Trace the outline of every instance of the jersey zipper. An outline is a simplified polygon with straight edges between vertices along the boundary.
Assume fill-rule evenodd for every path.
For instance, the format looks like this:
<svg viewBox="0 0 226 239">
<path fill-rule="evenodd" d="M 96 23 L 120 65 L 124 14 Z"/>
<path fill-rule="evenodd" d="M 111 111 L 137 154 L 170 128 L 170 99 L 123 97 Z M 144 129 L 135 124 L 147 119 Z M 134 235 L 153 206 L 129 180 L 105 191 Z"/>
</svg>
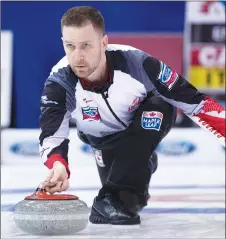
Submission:
<svg viewBox="0 0 226 239">
<path fill-rule="evenodd" d="M 112 114 L 118 122 L 122 124 L 126 129 L 127 127 L 127 126 L 124 122 L 119 119 L 119 118 L 112 109 L 107 99 L 108 95 L 108 91 L 105 96 L 104 92 L 101 92 L 101 94 L 107 106 L 111 112 Z"/>
</svg>

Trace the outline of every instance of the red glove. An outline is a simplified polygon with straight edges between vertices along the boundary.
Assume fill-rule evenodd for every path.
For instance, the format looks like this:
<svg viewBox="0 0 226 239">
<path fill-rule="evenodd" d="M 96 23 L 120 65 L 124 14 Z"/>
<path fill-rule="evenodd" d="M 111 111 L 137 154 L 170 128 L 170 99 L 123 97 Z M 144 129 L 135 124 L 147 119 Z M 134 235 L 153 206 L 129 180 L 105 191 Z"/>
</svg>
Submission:
<svg viewBox="0 0 226 239">
<path fill-rule="evenodd" d="M 70 178 L 70 172 L 68 164 L 65 159 L 64 160 L 60 154 L 52 154 L 46 161 L 44 164 L 46 166 L 50 169 L 54 168 L 53 167 L 54 162 L 58 161 L 62 163 L 65 167 L 68 175 L 68 178 Z"/>
<path fill-rule="evenodd" d="M 207 122 L 207 124 L 208 124 L 216 130 L 222 135 L 225 137 L 225 109 L 219 104 L 209 97 L 207 97 L 204 99 L 205 101 L 201 109 L 198 114 L 194 115 L 196 116 Z"/>
</svg>

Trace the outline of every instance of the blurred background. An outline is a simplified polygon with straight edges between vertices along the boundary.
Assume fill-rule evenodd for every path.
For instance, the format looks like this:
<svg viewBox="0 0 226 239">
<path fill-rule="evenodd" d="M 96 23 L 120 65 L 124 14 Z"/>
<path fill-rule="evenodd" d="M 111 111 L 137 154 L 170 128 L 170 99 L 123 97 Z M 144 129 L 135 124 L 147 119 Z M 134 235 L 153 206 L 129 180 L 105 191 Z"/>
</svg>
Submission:
<svg viewBox="0 0 226 239">
<path fill-rule="evenodd" d="M 195 2 L 163 1 L 137 2 L 53 1 L 1 1 L 1 158 L 1 210 L 3 218 L 1 226 L 1 232 L 4 238 L 25 238 L 25 233 L 19 234 L 11 219 L 15 204 L 34 191 L 40 182 L 46 177 L 48 169 L 44 167 L 39 154 L 39 123 L 40 108 L 39 103 L 44 84 L 52 68 L 64 55 L 61 38 L 60 20 L 65 11 L 74 6 L 85 5 L 90 5 L 100 10 L 105 18 L 106 28 L 111 43 L 126 44 L 139 48 L 168 64 L 201 91 L 208 94 L 221 104 L 225 106 L 225 1 L 205 1 Z M 165 213 L 151 216 L 146 225 L 151 229 L 151 233 L 145 231 L 145 237 L 167 238 L 167 232 L 170 237 L 211 238 L 225 238 L 225 148 L 209 133 L 198 127 L 178 110 L 176 125 L 162 141 L 156 150 L 158 154 L 159 162 L 158 172 L 153 175 L 150 187 L 151 198 L 148 203 L 147 213 Z M 71 121 L 69 153 L 68 157 L 71 171 L 70 186 L 69 193 L 79 196 L 90 207 L 100 187 L 100 182 L 96 166 L 98 159 L 95 160 L 90 147 L 79 140 L 76 131 L 76 125 Z M 125 235 L 114 229 L 108 228 L 111 238 Z M 96 237 L 93 231 L 88 238 Z M 99 235 L 103 236 L 104 231 L 102 229 Z M 166 213 L 172 213 L 167 218 Z"/>
<path fill-rule="evenodd" d="M 225 106 L 225 2 L 221 1 L 183 2 L 158 1 L 142 2 L 129 2 L 61 1 L 52 1 L 48 2 L 40 1 L 33 2 L 3 1 L 1 6 L 1 127 L 6 135 L 9 130 L 38 129 L 38 123 L 40 111 L 39 103 L 44 84 L 52 68 L 64 55 L 61 39 L 60 19 L 68 8 L 81 5 L 90 5 L 99 9 L 105 18 L 106 28 L 111 43 L 132 45 L 145 51 L 168 64 L 200 90 L 210 95 L 221 104 Z M 194 123 L 179 111 L 175 128 L 184 128 L 197 127 Z M 13 151 L 23 150 L 14 145 Z M 26 149 L 32 155 L 31 146 Z M 76 127 L 72 121 L 70 127 Z"/>
</svg>

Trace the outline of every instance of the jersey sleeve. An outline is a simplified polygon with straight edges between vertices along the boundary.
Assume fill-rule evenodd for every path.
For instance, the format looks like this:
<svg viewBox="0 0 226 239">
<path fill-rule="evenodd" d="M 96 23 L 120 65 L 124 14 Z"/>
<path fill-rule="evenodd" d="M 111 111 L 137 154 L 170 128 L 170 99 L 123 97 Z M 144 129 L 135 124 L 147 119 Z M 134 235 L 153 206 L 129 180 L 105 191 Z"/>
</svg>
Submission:
<svg viewBox="0 0 226 239">
<path fill-rule="evenodd" d="M 71 116 L 70 110 L 67 110 L 66 101 L 67 94 L 66 90 L 62 86 L 57 83 L 53 82 L 47 82 L 44 87 L 41 98 L 40 106 L 41 108 L 41 112 L 39 120 L 39 124 L 41 131 L 39 139 L 40 145 L 40 154 L 41 158 L 45 161 L 53 154 L 59 154 L 68 162 L 69 127 L 69 123 Z"/>
<path fill-rule="evenodd" d="M 142 59 L 143 82 L 148 92 L 152 91 L 151 92 L 158 96 L 162 98 L 167 102 L 182 110 L 184 113 L 189 115 L 196 112 L 202 107 L 202 103 L 206 95 L 205 95 L 200 92 L 191 84 L 184 78 L 169 66 L 163 62 L 145 53 L 143 60 Z M 153 87 L 150 87 L 150 82 Z"/>
</svg>

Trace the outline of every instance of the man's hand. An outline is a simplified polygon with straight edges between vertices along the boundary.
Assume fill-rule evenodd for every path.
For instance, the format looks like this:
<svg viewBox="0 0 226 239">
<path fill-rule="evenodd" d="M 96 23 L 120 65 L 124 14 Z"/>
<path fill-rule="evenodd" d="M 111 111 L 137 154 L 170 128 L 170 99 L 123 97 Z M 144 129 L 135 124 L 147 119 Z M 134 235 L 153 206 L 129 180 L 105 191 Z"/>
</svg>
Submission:
<svg viewBox="0 0 226 239">
<path fill-rule="evenodd" d="M 219 133 L 223 136 L 225 137 L 225 109 L 219 104 L 209 97 L 206 97 L 202 108 L 200 112 L 194 116 L 198 116 L 201 120 L 203 120 L 209 125 L 215 129 Z"/>
<path fill-rule="evenodd" d="M 69 187 L 68 174 L 66 168 L 61 162 L 57 161 L 53 163 L 53 168 L 51 169 L 49 174 L 45 180 L 43 186 L 44 189 L 51 194 L 58 192 L 66 191 Z"/>
</svg>

